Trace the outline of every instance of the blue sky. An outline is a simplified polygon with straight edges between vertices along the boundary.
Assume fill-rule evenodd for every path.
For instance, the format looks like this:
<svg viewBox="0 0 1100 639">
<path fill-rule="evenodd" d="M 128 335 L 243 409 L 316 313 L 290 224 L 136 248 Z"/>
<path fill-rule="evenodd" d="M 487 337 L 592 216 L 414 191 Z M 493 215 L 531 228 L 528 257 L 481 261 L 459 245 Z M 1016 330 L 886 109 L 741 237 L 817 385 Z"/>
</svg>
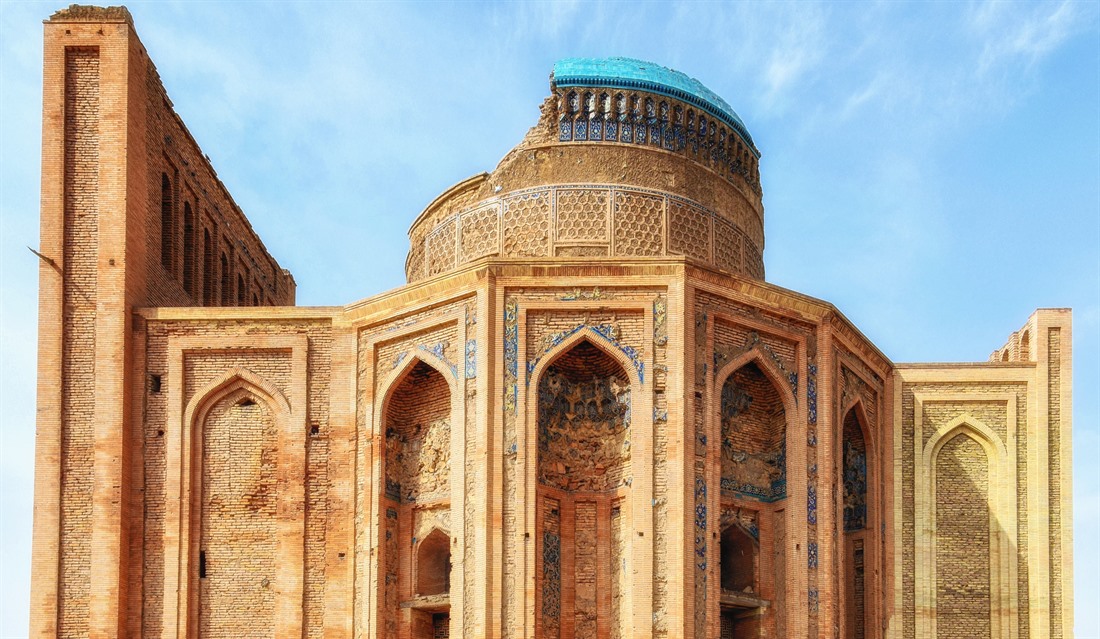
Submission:
<svg viewBox="0 0 1100 639">
<path fill-rule="evenodd" d="M 1074 440 L 1077 637 L 1100 637 L 1100 547 L 1090 541 L 1100 537 L 1100 407 L 1100 4 L 1067 2 L 789 3 L 371 3 L 130 3 L 137 27 L 181 116 L 275 257 L 296 275 L 300 305 L 343 304 L 401 285 L 408 226 L 423 207 L 450 184 L 493 167 L 536 121 L 553 61 L 561 57 L 622 55 L 651 60 L 695 76 L 736 108 L 762 151 L 768 281 L 833 302 L 896 362 L 985 360 L 1038 306 L 1074 308 Z M 26 634 L 33 469 L 37 264 L 25 246 L 37 246 L 41 99 L 41 21 L 62 4 L 0 2 L 0 574 L 0 638 Z"/>
</svg>

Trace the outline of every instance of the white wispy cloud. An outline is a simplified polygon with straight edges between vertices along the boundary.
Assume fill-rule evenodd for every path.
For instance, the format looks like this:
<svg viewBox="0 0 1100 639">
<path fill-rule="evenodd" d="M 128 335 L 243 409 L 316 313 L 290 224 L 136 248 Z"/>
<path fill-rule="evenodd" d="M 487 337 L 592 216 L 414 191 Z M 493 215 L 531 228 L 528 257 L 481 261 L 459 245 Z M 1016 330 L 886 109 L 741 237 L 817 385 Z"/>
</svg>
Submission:
<svg viewBox="0 0 1100 639">
<path fill-rule="evenodd" d="M 1043 59 L 1081 29 L 1087 25 L 1086 14 L 1095 10 L 1095 3 L 1087 4 L 1065 1 L 1058 3 L 1043 3 L 1035 5 L 987 0 L 973 11 L 970 23 L 972 28 L 983 42 L 978 68 L 981 73 L 990 73 L 1005 65 L 1021 64 L 1028 67 Z"/>
</svg>

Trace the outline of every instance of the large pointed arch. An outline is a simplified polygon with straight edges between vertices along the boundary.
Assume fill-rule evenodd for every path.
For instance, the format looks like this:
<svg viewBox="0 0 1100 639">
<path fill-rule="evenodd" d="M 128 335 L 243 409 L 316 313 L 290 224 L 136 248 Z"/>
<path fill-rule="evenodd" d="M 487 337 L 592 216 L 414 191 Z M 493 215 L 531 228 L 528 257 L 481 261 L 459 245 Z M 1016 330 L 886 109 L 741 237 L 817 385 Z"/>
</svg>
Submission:
<svg viewBox="0 0 1100 639">
<path fill-rule="evenodd" d="M 202 490 L 201 460 L 203 441 L 203 423 L 210 411 L 224 399 L 242 392 L 264 403 L 271 411 L 277 428 L 276 503 L 276 528 L 277 532 L 275 585 L 276 597 L 274 622 L 277 636 L 300 634 L 302 625 L 302 571 L 304 567 L 304 522 L 300 516 L 304 503 L 305 461 L 305 406 L 296 409 L 276 385 L 248 368 L 235 367 L 226 371 L 194 393 L 183 409 L 179 493 L 178 528 L 171 522 L 166 522 L 166 536 L 178 529 L 180 563 L 188 568 L 181 571 L 178 593 L 172 593 L 172 599 L 178 598 L 178 633 L 187 636 L 199 630 L 198 573 L 189 567 L 197 566 L 201 542 L 200 506 Z"/>
<path fill-rule="evenodd" d="M 591 326 L 583 325 L 541 355 L 528 370 L 524 410 L 525 422 L 521 462 L 526 481 L 527 500 L 537 505 L 529 512 L 526 527 L 537 540 L 529 545 L 526 558 L 534 575 L 543 575 L 547 565 L 547 548 L 560 555 L 567 551 L 563 548 L 574 539 L 565 533 L 575 525 L 576 507 L 594 508 L 599 526 L 611 526 L 612 511 L 617 513 L 620 531 L 637 531 L 638 544 L 632 535 L 623 534 L 621 572 L 623 576 L 637 573 L 650 574 L 652 557 L 642 549 L 652 527 L 652 503 L 639 495 L 648 495 L 648 489 L 633 490 L 652 480 L 652 425 L 649 401 L 643 391 L 642 360 L 627 354 L 619 343 Z M 614 491 L 587 494 L 583 499 L 574 495 L 585 495 L 543 486 L 538 479 L 540 453 L 537 433 L 540 425 L 538 390 L 550 368 L 584 342 L 616 365 L 629 387 L 631 407 L 627 425 L 631 445 L 629 464 L 630 482 Z M 641 611 L 647 596 L 624 584 L 620 586 L 619 618 L 608 620 L 618 627 L 623 636 L 633 636 L 636 620 L 643 618 Z M 562 536 L 552 543 L 544 537 L 543 523 L 549 511 L 544 511 L 544 500 L 559 503 L 562 509 L 556 519 L 561 527 Z M 563 589 L 559 594 L 560 615 L 576 614 L 575 592 Z M 537 603 L 527 610 L 528 622 L 541 635 L 544 622 L 543 604 Z M 543 576 L 538 576 L 533 599 L 534 603 L 549 595 L 543 590 Z M 610 611 L 610 601 L 597 604 L 597 609 Z M 598 593 L 598 597 L 609 597 L 613 586 Z M 570 578 L 559 570 L 557 579 L 564 580 Z M 619 579 L 618 575 L 605 574 L 607 579 Z M 518 542 L 521 548 L 526 542 L 521 538 Z"/>
<path fill-rule="evenodd" d="M 715 371 L 707 386 L 711 404 L 708 410 L 708 435 L 717 445 L 708 446 L 707 456 L 712 463 L 708 476 L 719 488 L 711 503 L 718 508 L 729 498 L 740 504 L 747 500 L 761 502 L 752 508 L 762 520 L 778 517 L 786 533 L 778 533 L 778 526 L 771 526 L 757 538 L 757 554 L 761 561 L 754 590 L 758 597 L 772 600 L 772 604 L 761 610 L 761 623 L 772 624 L 780 633 L 783 623 L 790 630 L 792 622 L 788 611 L 791 600 L 798 601 L 801 589 L 798 583 L 799 559 L 805 567 L 806 557 L 794 551 L 787 542 L 799 512 L 804 522 L 810 498 L 803 469 L 786 461 L 805 444 L 805 438 L 795 426 L 801 412 L 789 374 L 760 343 L 735 356 Z M 774 400 L 783 412 L 783 430 L 782 441 L 785 452 L 783 467 L 786 483 L 781 497 L 777 497 L 773 488 L 767 499 L 723 491 L 725 449 L 721 398 L 727 384 L 741 371 L 750 366 L 755 367 L 774 394 Z M 708 618 L 712 615 L 722 623 L 738 623 L 735 616 L 731 619 L 729 609 L 722 613 L 721 566 L 723 540 L 727 544 L 732 540 L 719 535 L 707 549 L 713 582 L 707 584 L 713 603 L 708 603 Z"/>
<path fill-rule="evenodd" d="M 863 397 L 857 396 L 843 404 L 837 418 L 833 444 L 834 456 L 835 494 L 840 496 L 835 505 L 834 517 L 843 532 L 838 538 L 837 552 L 839 556 L 839 620 L 844 636 L 867 636 L 867 630 L 875 627 L 876 613 L 874 591 L 874 582 L 881 555 L 881 524 L 884 508 L 880 501 L 881 479 L 876 434 L 871 428 Z M 858 438 L 862 445 L 862 460 L 858 449 L 850 450 L 849 418 L 853 419 Z"/>
<path fill-rule="evenodd" d="M 399 454 L 389 446 L 401 446 L 396 439 L 391 441 L 387 432 L 395 427 L 394 400 L 411 391 L 416 398 L 437 395 L 417 395 L 427 391 L 410 378 L 418 368 L 430 370 L 429 382 L 441 394 L 446 389 L 448 403 L 432 408 L 432 420 L 446 416 L 447 441 L 445 449 L 451 462 L 461 458 L 464 442 L 464 381 L 458 377 L 456 367 L 444 357 L 415 341 L 410 341 L 409 346 L 390 369 L 379 376 L 373 400 L 372 430 L 378 451 L 372 464 L 373 487 L 369 497 L 378 516 L 372 524 L 379 543 L 378 564 L 379 579 L 374 583 L 373 603 L 369 604 L 380 619 L 397 614 L 399 632 L 411 632 L 422 624 L 414 619 L 427 615 L 427 621 L 432 623 L 432 613 L 446 614 L 451 632 L 458 632 L 461 616 L 449 617 L 451 605 L 461 605 L 461 585 L 464 581 L 461 564 L 450 570 L 450 553 L 453 544 L 460 544 L 461 531 L 457 538 L 438 526 L 418 541 L 413 526 L 416 510 L 423 508 L 452 512 L 461 507 L 464 487 L 461 474 L 451 469 L 444 482 L 442 475 L 403 475 Z M 420 590 L 423 565 L 419 562 L 423 543 L 444 536 L 437 550 L 447 553 L 444 587 L 426 592 Z M 431 477 L 440 480 L 426 494 L 417 489 L 413 502 L 405 498 L 404 489 L 410 487 L 413 477 Z M 423 605 L 425 598 L 433 599 L 431 610 L 416 608 L 406 616 L 397 607 L 415 599 Z M 387 588 L 396 599 L 388 599 Z M 395 579 L 388 582 L 391 569 Z M 420 442 L 428 441 L 422 432 Z"/>
<path fill-rule="evenodd" d="M 619 363 L 627 375 L 633 392 L 642 390 L 643 380 L 634 361 L 624 353 L 617 343 L 596 330 L 591 326 L 585 325 L 567 337 L 543 354 L 531 370 L 527 378 L 528 385 L 536 388 L 547 367 L 548 367 L 582 341 L 587 341 L 599 350 Z"/>
<path fill-rule="evenodd" d="M 1014 554 L 1014 531 L 1006 527 L 1016 520 L 1015 492 L 998 488 L 1012 483 L 1008 479 L 1012 473 L 1011 454 L 1005 443 L 992 428 L 969 413 L 962 413 L 939 428 L 924 445 L 920 458 L 920 476 L 917 487 L 916 512 L 917 526 L 927 532 L 917 539 L 917 603 L 918 635 L 936 636 L 937 623 L 937 501 L 937 464 L 940 453 L 946 444 L 960 435 L 979 444 L 986 456 L 987 468 L 989 530 L 990 630 L 992 639 L 1001 639 L 1010 637 L 1018 603 L 1015 595 L 1017 564 Z"/>
</svg>

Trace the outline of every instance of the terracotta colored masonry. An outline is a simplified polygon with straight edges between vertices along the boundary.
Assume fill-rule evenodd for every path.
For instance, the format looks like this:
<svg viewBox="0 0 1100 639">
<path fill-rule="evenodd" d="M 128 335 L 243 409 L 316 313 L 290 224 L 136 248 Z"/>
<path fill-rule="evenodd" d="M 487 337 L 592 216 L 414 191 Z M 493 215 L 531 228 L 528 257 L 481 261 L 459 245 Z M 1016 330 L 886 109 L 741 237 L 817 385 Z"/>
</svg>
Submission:
<svg viewBox="0 0 1100 639">
<path fill-rule="evenodd" d="M 295 308 L 295 281 L 270 255 L 178 116 L 125 8 L 69 7 L 46 20 L 44 55 L 40 323 L 31 630 L 32 637 L 190 637 L 671 639 L 680 637 L 1065 638 L 1072 629 L 1071 316 L 1067 309 L 1039 309 L 985 363 L 897 365 L 829 303 L 764 282 L 761 166 L 748 136 L 696 125 L 709 94 L 659 84 L 679 75 L 648 63 L 604 61 L 595 66 L 647 65 L 652 82 L 641 88 L 601 76 L 580 87 L 552 85 L 538 122 L 495 169 L 446 190 L 412 223 L 405 287 L 339 307 Z M 654 103 L 653 119 L 623 110 Z"/>
</svg>

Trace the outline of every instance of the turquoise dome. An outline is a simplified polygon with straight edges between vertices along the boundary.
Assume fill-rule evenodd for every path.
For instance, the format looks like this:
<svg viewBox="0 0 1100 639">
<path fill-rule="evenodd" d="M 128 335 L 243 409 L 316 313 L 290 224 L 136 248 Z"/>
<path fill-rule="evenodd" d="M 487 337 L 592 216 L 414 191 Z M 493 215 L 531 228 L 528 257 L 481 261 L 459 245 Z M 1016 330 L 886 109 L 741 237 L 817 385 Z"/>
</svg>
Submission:
<svg viewBox="0 0 1100 639">
<path fill-rule="evenodd" d="M 606 87 L 641 90 L 663 95 L 689 103 L 705 111 L 731 128 L 747 143 L 757 158 L 760 154 L 741 119 L 728 103 L 697 80 L 681 72 L 643 60 L 621 57 L 604 58 L 566 58 L 555 62 L 551 76 L 551 85 L 558 87 Z"/>
</svg>

